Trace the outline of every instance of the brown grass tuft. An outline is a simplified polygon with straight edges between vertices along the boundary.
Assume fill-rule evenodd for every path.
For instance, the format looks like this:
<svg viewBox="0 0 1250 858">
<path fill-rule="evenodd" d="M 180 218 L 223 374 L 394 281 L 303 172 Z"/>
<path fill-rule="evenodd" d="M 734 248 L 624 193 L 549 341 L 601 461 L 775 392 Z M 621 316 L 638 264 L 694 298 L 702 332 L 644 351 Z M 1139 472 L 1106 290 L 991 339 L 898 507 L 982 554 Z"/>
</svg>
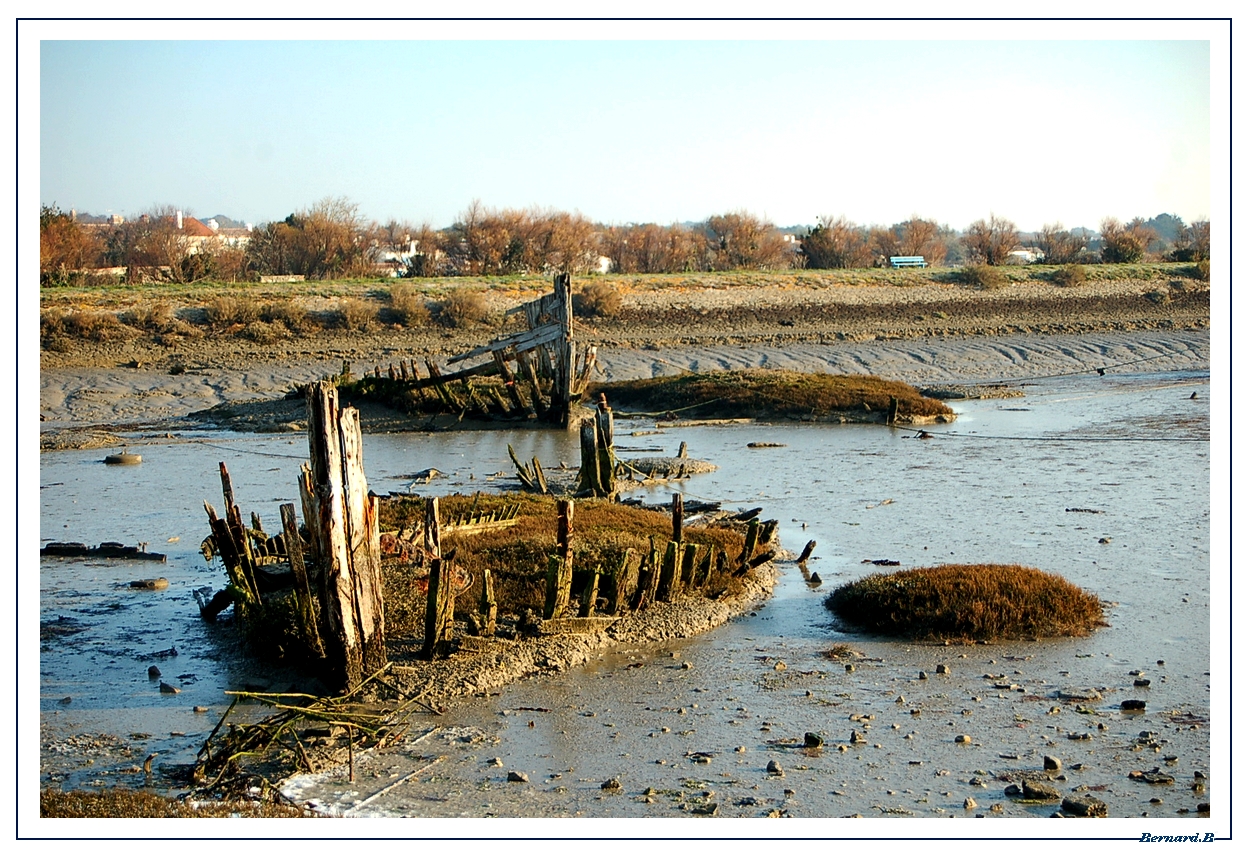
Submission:
<svg viewBox="0 0 1250 858">
<path fill-rule="evenodd" d="M 887 573 L 877 573 L 838 588 L 826 599 L 826 606 L 848 623 L 872 633 L 916 639 L 1013 639 L 1059 636 L 1085 635 L 1103 622 L 1103 612 L 1097 596 L 1082 590 L 1057 575 L 1018 565 L 949 564 Z"/>
<path fill-rule="evenodd" d="M 609 284 L 601 281 L 597 281 L 589 284 L 573 295 L 573 306 L 576 314 L 589 317 L 613 317 L 619 312 L 622 301 L 621 293 Z"/>
<path fill-rule="evenodd" d="M 423 298 L 417 294 L 411 285 L 405 284 L 398 284 L 390 289 L 387 311 L 390 320 L 405 327 L 421 327 L 429 324 L 431 320 L 431 314 Z"/>
<path fill-rule="evenodd" d="M 984 264 L 965 267 L 960 271 L 959 276 L 961 282 L 974 288 L 983 289 L 996 289 L 1008 285 L 1009 279 L 998 267 Z"/>
<path fill-rule="evenodd" d="M 923 396 L 910 385 L 869 375 L 838 375 L 780 370 L 741 370 L 694 373 L 602 385 L 594 391 L 606 393 L 609 403 L 622 409 L 658 412 L 680 409 L 683 417 L 811 418 L 842 412 L 886 412 L 891 396 L 899 399 L 899 414 L 903 416 L 934 416 L 954 413 L 944 403 Z"/>
<path fill-rule="evenodd" d="M 475 585 L 460 596 L 456 612 L 476 610 L 481 569 L 491 569 L 500 614 L 519 614 L 524 608 L 543 609 L 547 560 L 556 550 L 556 503 L 553 497 L 522 494 L 484 495 L 470 496 L 456 495 L 440 499 L 440 516 L 446 521 L 459 514 L 490 512 L 520 503 L 519 523 L 513 527 L 459 537 L 454 531 L 443 537 L 443 554 L 456 550 L 456 566 L 474 576 Z M 670 515 L 611 503 L 607 501 L 577 501 L 573 517 L 574 595 L 579 594 L 596 568 L 604 575 L 617 569 L 627 548 L 633 549 L 633 566 L 649 552 L 652 536 L 661 552 L 671 537 L 672 520 Z M 424 573 L 410 566 L 395 566 L 388 570 L 383 583 L 388 635 L 422 634 L 425 609 L 424 585 L 417 587 Z M 383 531 L 410 527 L 423 528 L 425 500 L 418 498 L 389 498 L 380 503 L 380 524 Z M 733 559 L 743 548 L 743 535 L 728 528 L 687 528 L 686 541 L 724 551 Z M 733 593 L 740 582 L 727 571 L 713 575 L 706 588 L 709 593 L 728 588 Z"/>
<path fill-rule="evenodd" d="M 488 322 L 490 318 L 490 314 L 483 291 L 457 286 L 436 306 L 436 320 L 440 325 L 453 328 L 463 328 Z"/>
<path fill-rule="evenodd" d="M 164 797 L 150 792 L 117 788 L 99 791 L 78 790 L 66 792 L 56 789 L 45 789 L 40 791 L 40 816 L 44 818 L 234 818 L 316 818 L 320 815 L 286 804 L 240 801 L 206 802 L 202 801 L 190 802 Z"/>
<path fill-rule="evenodd" d="M 218 295 L 211 299 L 205 307 L 206 318 L 212 328 L 222 329 L 238 325 L 246 325 L 260 319 L 262 307 L 253 298 L 230 295 Z"/>
<path fill-rule="evenodd" d="M 366 300 L 357 298 L 345 298 L 340 303 L 335 312 L 337 325 L 350 331 L 364 332 L 371 329 L 378 318 L 377 309 L 372 303 Z"/>
<path fill-rule="evenodd" d="M 1052 281 L 1062 287 L 1073 287 L 1083 285 L 1086 281 L 1086 274 L 1084 266 L 1077 264 L 1069 264 L 1061 267 L 1055 270 L 1052 275 Z"/>
<path fill-rule="evenodd" d="M 308 312 L 300 303 L 293 299 L 285 299 L 266 304 L 261 314 L 261 321 L 273 324 L 281 324 L 294 334 L 303 333 L 311 328 Z"/>
</svg>

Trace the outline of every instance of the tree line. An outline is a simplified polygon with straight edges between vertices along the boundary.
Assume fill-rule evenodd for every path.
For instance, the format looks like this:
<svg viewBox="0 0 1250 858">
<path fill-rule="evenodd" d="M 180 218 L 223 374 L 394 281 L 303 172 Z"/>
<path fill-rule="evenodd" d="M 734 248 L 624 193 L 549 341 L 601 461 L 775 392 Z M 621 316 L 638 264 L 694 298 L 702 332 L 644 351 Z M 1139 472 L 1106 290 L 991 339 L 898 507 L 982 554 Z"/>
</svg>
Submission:
<svg viewBox="0 0 1250 858">
<path fill-rule="evenodd" d="M 773 223 L 743 210 L 714 215 L 699 223 L 602 225 L 580 214 L 550 209 L 491 209 L 475 200 L 445 229 L 403 221 L 371 222 L 360 217 L 357 205 L 344 198 L 326 198 L 281 220 L 254 226 L 244 242 L 235 244 L 192 237 L 179 229 L 174 206 L 156 207 L 120 224 L 83 224 L 54 205 L 40 207 L 41 282 L 65 283 L 96 268 L 124 269 L 129 280 L 156 278 L 177 282 L 253 280 L 265 275 L 301 275 L 308 279 L 376 277 L 387 266 L 402 276 L 506 275 L 561 271 L 579 275 L 601 271 L 625 273 L 673 273 L 701 271 L 860 268 L 888 265 L 891 256 L 923 256 L 929 265 L 1002 265 L 1030 258 L 1012 253 L 1030 246 L 1048 263 L 1134 262 L 1149 259 L 1193 261 L 1209 258 L 1210 222 L 1187 224 L 1171 214 L 1125 222 L 1104 218 L 1098 234 L 1050 223 L 1034 234 L 1021 233 L 1012 221 L 996 215 L 974 221 L 962 231 L 917 216 L 890 226 L 859 225 L 843 216 L 823 216 L 815 226 L 786 234 Z"/>
</svg>

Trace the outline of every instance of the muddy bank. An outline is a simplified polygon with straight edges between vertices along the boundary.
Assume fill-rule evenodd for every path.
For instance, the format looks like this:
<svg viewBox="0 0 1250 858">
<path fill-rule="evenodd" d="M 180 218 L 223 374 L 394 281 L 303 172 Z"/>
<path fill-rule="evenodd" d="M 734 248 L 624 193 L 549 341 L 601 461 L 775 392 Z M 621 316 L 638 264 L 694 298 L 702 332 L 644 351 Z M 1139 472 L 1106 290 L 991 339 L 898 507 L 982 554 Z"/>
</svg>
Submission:
<svg viewBox="0 0 1250 858">
<path fill-rule="evenodd" d="M 408 695 L 422 697 L 440 707 L 456 697 L 481 694 L 528 676 L 559 671 L 587 663 L 607 647 L 690 638 L 714 628 L 754 607 L 772 593 L 777 569 L 769 563 L 747 572 L 740 594 L 716 599 L 688 595 L 669 603 L 654 603 L 638 613 L 627 612 L 605 629 L 596 633 L 548 635 L 511 641 L 498 638 L 476 652 L 466 648 L 447 659 L 428 662 L 419 659 L 420 646 L 416 640 L 388 641 L 388 654 L 395 664 L 389 680 Z"/>
<path fill-rule="evenodd" d="M 936 386 L 959 382 L 1027 382 L 1031 379 L 1068 373 L 1189 371 L 1210 366 L 1210 333 L 1203 328 L 1191 330 L 1115 331 L 1077 335 L 1022 335 L 817 343 L 704 344 L 641 348 L 603 347 L 599 352 L 595 381 L 614 381 L 717 369 L 780 368 L 811 372 L 872 374 L 918 386 Z M 293 431 L 288 424 L 302 420 L 302 399 L 281 400 L 294 386 L 341 372 L 342 359 L 312 359 L 306 363 L 273 360 L 244 365 L 196 368 L 179 375 L 151 368 L 45 368 L 40 377 L 42 431 L 100 426 L 115 430 L 160 426 L 162 430 L 194 413 L 225 405 L 224 410 L 187 424 L 261 431 Z M 362 406 L 363 424 L 367 432 L 432 431 L 455 426 L 456 418 L 417 421 L 387 409 Z M 359 358 L 349 366 L 356 374 L 372 368 L 375 361 Z"/>
</svg>

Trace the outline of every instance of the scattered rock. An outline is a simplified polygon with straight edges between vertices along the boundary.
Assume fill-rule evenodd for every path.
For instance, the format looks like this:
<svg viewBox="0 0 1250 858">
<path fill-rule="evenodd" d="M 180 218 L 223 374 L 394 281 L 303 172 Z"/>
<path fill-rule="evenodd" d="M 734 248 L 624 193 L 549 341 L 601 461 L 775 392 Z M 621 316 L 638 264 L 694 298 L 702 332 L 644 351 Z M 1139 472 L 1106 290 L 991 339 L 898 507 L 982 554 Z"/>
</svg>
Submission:
<svg viewBox="0 0 1250 858">
<path fill-rule="evenodd" d="M 850 744 L 856 744 L 865 743 L 865 738 L 858 731 L 852 730 L 850 736 Z"/>
<path fill-rule="evenodd" d="M 159 684 L 159 689 L 162 694 L 178 694 L 182 690 L 163 681 Z"/>
<path fill-rule="evenodd" d="M 925 671 L 920 671 L 917 677 L 921 680 L 927 680 L 928 676 Z"/>
<path fill-rule="evenodd" d="M 1133 683 L 1135 687 L 1149 687 L 1151 684 L 1151 680 L 1147 678 L 1137 678 Z"/>
<path fill-rule="evenodd" d="M 950 670 L 948 666 L 944 664 L 939 664 L 936 668 L 936 673 L 939 675 L 950 675 Z"/>
<path fill-rule="evenodd" d="M 1061 797 L 1060 791 L 1055 787 L 1043 782 L 1038 781 L 1024 780 L 1021 786 L 1022 794 L 1025 799 L 1049 801 L 1050 800 L 1059 800 Z"/>
<path fill-rule="evenodd" d="M 970 797 L 967 797 L 964 802 L 964 809 L 967 810 L 975 809 L 978 805 L 974 798 Z"/>
<path fill-rule="evenodd" d="M 1059 758 L 1048 755 L 1045 755 L 1043 761 L 1043 766 L 1046 771 L 1059 771 L 1062 767 L 1062 762 Z"/>
<path fill-rule="evenodd" d="M 1157 767 L 1149 771 L 1134 771 L 1129 774 L 1130 779 L 1153 785 L 1171 785 L 1175 782 L 1173 776 L 1162 772 L 1161 773 Z"/>
<path fill-rule="evenodd" d="M 971 737 L 965 734 L 961 734 L 955 737 L 955 742 L 961 744 L 967 744 L 972 742 Z"/>
<path fill-rule="evenodd" d="M 1102 801 L 1096 798 L 1088 796 L 1069 796 L 1064 798 L 1061 806 L 1064 811 L 1078 817 L 1106 817 L 1108 813 L 1107 805 Z"/>
<path fill-rule="evenodd" d="M 823 737 L 819 734 L 814 732 L 806 732 L 804 736 L 804 743 L 805 747 L 814 748 L 822 747 L 824 743 Z"/>
<path fill-rule="evenodd" d="M 495 757 L 488 760 L 486 764 L 489 767 L 502 767 L 503 763 L 502 758 Z"/>
<path fill-rule="evenodd" d="M 775 760 L 771 760 L 767 763 L 766 770 L 769 776 L 778 777 L 784 777 L 784 771 L 780 763 Z"/>
<path fill-rule="evenodd" d="M 149 667 L 147 673 L 150 680 L 158 679 L 162 675 L 160 669 L 154 665 Z"/>
<path fill-rule="evenodd" d="M 620 790 L 622 787 L 621 782 L 616 777 L 612 777 L 601 784 L 601 790 Z"/>
<path fill-rule="evenodd" d="M 528 783 L 529 779 L 527 774 L 523 772 L 513 771 L 509 771 L 507 775 L 507 782 Z"/>
<path fill-rule="evenodd" d="M 1135 711 L 1145 711 L 1146 707 L 1146 702 L 1142 700 L 1132 699 L 1121 701 L 1120 707 L 1122 710 Z"/>
</svg>

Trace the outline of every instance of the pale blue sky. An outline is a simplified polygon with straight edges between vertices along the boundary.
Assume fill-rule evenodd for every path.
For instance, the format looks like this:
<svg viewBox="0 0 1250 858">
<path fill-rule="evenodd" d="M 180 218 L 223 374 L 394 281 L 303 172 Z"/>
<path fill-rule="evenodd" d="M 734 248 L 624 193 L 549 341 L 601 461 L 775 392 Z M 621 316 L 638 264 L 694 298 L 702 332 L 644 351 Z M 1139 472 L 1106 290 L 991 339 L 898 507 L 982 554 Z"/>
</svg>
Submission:
<svg viewBox="0 0 1250 858">
<path fill-rule="evenodd" d="M 366 218 L 449 225 L 474 197 L 493 208 L 538 206 L 576 211 L 601 222 L 687 221 L 740 207 L 785 226 L 841 213 L 860 223 L 893 223 L 915 214 L 960 228 L 993 211 L 1030 230 L 1051 222 L 1096 227 L 1100 218 L 1175 213 L 1188 221 L 1210 216 L 1210 50 L 1203 41 L 43 41 L 40 46 L 40 201 L 88 212 L 134 214 L 153 205 L 173 205 L 203 217 L 220 214 L 255 222 L 279 219 L 326 196 L 348 196 Z"/>
</svg>

